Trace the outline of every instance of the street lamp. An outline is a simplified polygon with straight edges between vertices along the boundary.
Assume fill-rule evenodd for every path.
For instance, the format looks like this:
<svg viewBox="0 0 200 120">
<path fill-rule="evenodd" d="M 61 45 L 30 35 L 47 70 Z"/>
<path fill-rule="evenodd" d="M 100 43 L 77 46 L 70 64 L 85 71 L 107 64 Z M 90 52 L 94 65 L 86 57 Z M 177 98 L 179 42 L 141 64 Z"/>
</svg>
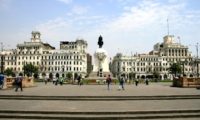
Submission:
<svg viewBox="0 0 200 120">
<path fill-rule="evenodd" d="M 4 56 L 2 52 L 1 54 L 1 72 L 3 75 L 4 67 Z"/>
<path fill-rule="evenodd" d="M 199 59 L 196 60 L 197 68 L 197 77 L 199 77 L 199 63 L 200 63 Z"/>
<path fill-rule="evenodd" d="M 3 43 L 1 41 L 1 56 L 0 54 L 1 58 L 1 73 L 3 74 L 4 65 L 2 64 L 4 64 L 4 60 L 3 47 Z"/>
<path fill-rule="evenodd" d="M 197 77 L 199 77 L 199 65 L 198 52 L 199 43 L 198 42 L 196 46 L 197 56 L 196 60 L 197 58 Z"/>
<path fill-rule="evenodd" d="M 64 70 L 65 66 L 63 64 L 62 66 L 62 77 L 64 77 Z"/>
<path fill-rule="evenodd" d="M 25 61 L 23 61 L 23 74 L 25 77 Z"/>
</svg>

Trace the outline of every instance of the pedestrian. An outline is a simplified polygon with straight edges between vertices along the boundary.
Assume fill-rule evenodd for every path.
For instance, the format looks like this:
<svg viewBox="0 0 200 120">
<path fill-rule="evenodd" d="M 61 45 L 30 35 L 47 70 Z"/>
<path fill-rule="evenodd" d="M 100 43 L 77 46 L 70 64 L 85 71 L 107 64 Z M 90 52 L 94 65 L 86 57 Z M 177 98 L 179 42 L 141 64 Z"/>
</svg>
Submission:
<svg viewBox="0 0 200 120">
<path fill-rule="evenodd" d="M 64 77 L 60 77 L 59 80 L 60 85 L 63 85 L 64 79 Z"/>
<path fill-rule="evenodd" d="M 81 80 L 81 76 L 80 74 L 77 78 L 77 84 L 80 85 Z"/>
<path fill-rule="evenodd" d="M 124 88 L 125 78 L 123 74 L 122 74 L 119 81 L 120 87 L 122 90 L 126 90 Z"/>
<path fill-rule="evenodd" d="M 137 87 L 139 82 L 137 78 L 135 81 L 135 84 Z"/>
<path fill-rule="evenodd" d="M 150 80 L 146 79 L 145 80 L 146 85 L 149 85 L 149 81 Z"/>
<path fill-rule="evenodd" d="M 56 77 L 53 77 L 53 81 L 52 79 L 53 83 L 54 84 L 55 84 L 57 80 Z"/>
<path fill-rule="evenodd" d="M 107 85 L 107 89 L 110 90 L 110 85 L 112 80 L 110 74 L 109 74 L 106 80 Z"/>
<path fill-rule="evenodd" d="M 19 87 L 21 90 L 22 92 L 23 90 L 22 82 L 23 80 L 22 76 L 18 76 L 17 78 L 16 76 L 15 83 L 16 87 L 15 91 L 17 92 Z"/>
<path fill-rule="evenodd" d="M 45 84 L 46 85 L 48 81 L 48 77 L 47 76 L 44 78 Z"/>
<path fill-rule="evenodd" d="M 4 75 L 2 74 L 0 74 L 0 89 L 3 89 L 4 81 Z"/>
</svg>

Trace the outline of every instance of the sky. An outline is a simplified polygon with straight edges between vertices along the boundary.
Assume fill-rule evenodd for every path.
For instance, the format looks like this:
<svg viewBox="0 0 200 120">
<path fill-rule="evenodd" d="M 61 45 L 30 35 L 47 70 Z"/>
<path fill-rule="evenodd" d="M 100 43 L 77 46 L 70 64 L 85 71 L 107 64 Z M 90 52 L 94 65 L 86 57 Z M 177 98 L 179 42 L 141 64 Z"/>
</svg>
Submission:
<svg viewBox="0 0 200 120">
<path fill-rule="evenodd" d="M 88 45 L 88 51 L 92 56 L 98 47 L 97 43 L 100 34 L 103 38 L 104 43 L 103 48 L 107 51 L 109 56 L 113 57 L 116 53 L 120 52 L 127 55 L 138 53 L 147 53 L 152 50 L 154 44 L 163 42 L 163 37 L 168 34 L 167 21 L 168 19 L 169 30 L 169 34 L 175 36 L 176 40 L 175 42 L 179 42 L 184 45 L 187 45 L 193 56 L 197 55 L 195 45 L 200 42 L 200 0 L 0 0 L 0 42 L 4 44 L 4 49 L 15 49 L 17 44 L 30 41 L 32 31 L 40 31 L 42 35 L 41 36 L 42 41 L 47 43 L 59 49 L 60 41 L 74 41 L 81 38 L 87 41 Z"/>
</svg>

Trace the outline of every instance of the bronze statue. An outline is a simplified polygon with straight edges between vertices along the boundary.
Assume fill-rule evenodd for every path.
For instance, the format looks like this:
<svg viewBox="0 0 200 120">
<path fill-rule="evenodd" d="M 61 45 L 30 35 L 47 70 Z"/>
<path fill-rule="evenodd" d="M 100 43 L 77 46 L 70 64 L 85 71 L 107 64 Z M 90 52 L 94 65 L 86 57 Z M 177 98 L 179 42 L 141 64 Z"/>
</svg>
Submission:
<svg viewBox="0 0 200 120">
<path fill-rule="evenodd" d="M 101 35 L 100 34 L 98 41 L 99 48 L 102 48 L 103 44 L 103 39 Z"/>
</svg>

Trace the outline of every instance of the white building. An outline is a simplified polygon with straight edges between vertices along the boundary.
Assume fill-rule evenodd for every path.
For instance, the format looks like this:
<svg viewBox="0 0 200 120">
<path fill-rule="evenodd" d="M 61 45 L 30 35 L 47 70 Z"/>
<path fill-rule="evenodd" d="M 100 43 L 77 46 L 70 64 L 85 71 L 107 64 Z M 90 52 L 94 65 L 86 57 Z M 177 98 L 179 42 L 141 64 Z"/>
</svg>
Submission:
<svg viewBox="0 0 200 120">
<path fill-rule="evenodd" d="M 6 50 L 0 53 L 5 56 L 4 57 L 4 70 L 8 69 L 6 68 L 11 68 L 16 74 L 23 73 L 23 66 L 30 63 L 33 65 L 38 67 L 40 76 L 41 76 L 44 71 L 47 76 L 51 77 L 55 76 L 57 74 L 66 76 L 67 72 L 75 73 L 79 73 L 85 75 L 87 74 L 87 52 L 86 54 L 87 46 L 87 42 L 83 40 L 76 40 L 75 42 L 71 42 L 65 41 L 60 43 L 60 49 L 58 50 L 54 50 L 56 49 L 47 43 L 43 43 L 41 40 L 40 36 L 41 36 L 40 32 L 36 31 L 33 31 L 32 34 L 31 41 L 29 42 L 24 42 L 23 44 L 19 44 L 17 45 L 17 49 L 7 50 Z"/>
<path fill-rule="evenodd" d="M 77 40 L 74 42 L 67 42 L 69 41 L 60 42 L 60 50 L 55 50 L 47 51 L 42 55 L 41 62 L 40 70 L 48 74 L 48 76 L 59 76 L 57 75 L 66 77 L 67 73 L 70 72 L 74 75 L 75 73 L 77 74 L 81 74 L 82 76 L 86 76 L 87 72 L 87 52 L 86 54 L 87 46 L 87 42 L 83 40 Z"/>
<path fill-rule="evenodd" d="M 168 69 L 172 63 L 181 63 L 184 67 L 184 74 L 187 76 L 195 76 L 194 72 L 196 67 L 193 63 L 193 59 L 190 52 L 188 51 L 188 47 L 174 42 L 174 36 L 170 35 L 168 35 L 163 38 L 164 39 L 163 43 L 158 43 L 154 45 L 154 50 L 153 50 L 147 54 L 139 54 L 127 56 L 123 55 L 119 53 L 113 58 L 112 65 L 112 71 L 115 76 L 117 76 L 121 74 L 125 74 L 128 78 L 130 74 L 130 73 L 134 74 L 134 78 L 144 78 L 150 76 L 154 74 L 158 74 L 160 79 L 172 79 L 172 75 L 169 73 Z"/>
</svg>

